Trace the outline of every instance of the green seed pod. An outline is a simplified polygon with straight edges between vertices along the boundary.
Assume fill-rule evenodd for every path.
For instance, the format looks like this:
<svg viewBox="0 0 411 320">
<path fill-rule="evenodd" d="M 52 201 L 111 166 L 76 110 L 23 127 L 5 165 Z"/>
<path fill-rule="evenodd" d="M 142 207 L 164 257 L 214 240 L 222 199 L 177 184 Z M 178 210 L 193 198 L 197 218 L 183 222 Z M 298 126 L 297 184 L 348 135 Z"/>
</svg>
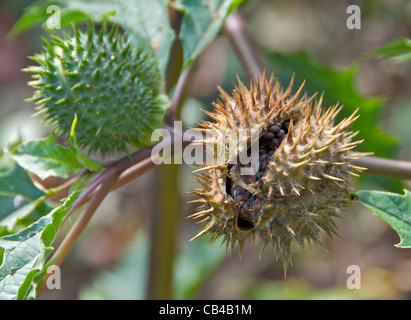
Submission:
<svg viewBox="0 0 411 320">
<path fill-rule="evenodd" d="M 53 36 L 49 42 L 45 40 L 44 52 L 31 58 L 40 65 L 28 67 L 24 71 L 31 72 L 36 80 L 28 83 L 36 89 L 31 101 L 35 101 L 40 114 L 45 114 L 48 121 L 56 125 L 58 133 L 68 137 L 74 116 L 77 115 L 76 137 L 79 145 L 88 148 L 90 152 L 100 151 L 103 155 L 107 153 L 126 152 L 128 142 L 141 147 L 150 143 L 150 135 L 153 130 L 160 127 L 163 113 L 160 103 L 160 78 L 152 60 L 143 50 L 128 40 L 127 36 L 122 36 L 115 25 L 109 31 L 105 23 L 98 34 L 90 23 L 87 33 L 83 33 L 75 26 L 73 37 L 66 35 L 62 38 Z"/>
<path fill-rule="evenodd" d="M 273 77 L 268 81 L 265 76 L 256 85 L 251 82 L 249 90 L 240 81 L 231 96 L 220 88 L 223 102 L 214 103 L 215 113 L 206 112 L 215 122 L 203 121 L 201 131 L 211 133 L 211 137 L 198 142 L 216 150 L 230 150 L 225 152 L 216 152 L 213 163 L 207 163 L 201 166 L 197 177 L 202 188 L 191 190 L 199 199 L 191 202 L 200 204 L 197 212 L 190 217 L 201 219 L 205 226 L 195 238 L 204 234 L 211 234 L 211 243 L 222 236 L 230 252 L 238 242 L 241 254 L 245 241 L 250 238 L 256 239 L 260 246 L 260 255 L 268 243 L 273 246 L 276 257 L 282 261 L 285 268 L 291 261 L 291 248 L 294 243 L 302 247 L 307 243 L 312 242 L 323 245 L 319 235 L 324 232 L 330 236 L 337 233 L 333 218 L 340 216 L 339 209 L 349 206 L 352 202 L 349 196 L 350 177 L 359 175 L 355 172 L 365 170 L 351 163 L 362 154 L 351 150 L 362 141 L 350 141 L 357 133 L 347 131 L 348 127 L 359 117 L 354 114 L 335 125 L 333 120 L 341 109 L 336 106 L 330 108 L 324 113 L 321 109 L 321 98 L 313 104 L 314 97 L 299 97 L 304 84 L 299 89 L 295 95 L 291 95 L 292 81 L 286 91 L 282 90 L 279 83 L 273 81 Z M 223 134 L 234 131 L 238 133 L 243 129 L 255 129 L 258 133 L 258 169 L 256 173 L 245 175 L 240 172 L 245 166 L 239 160 L 242 151 L 239 147 L 235 153 L 229 147 L 230 140 Z M 250 155 L 253 143 L 250 136 L 246 136 L 246 150 Z"/>
</svg>

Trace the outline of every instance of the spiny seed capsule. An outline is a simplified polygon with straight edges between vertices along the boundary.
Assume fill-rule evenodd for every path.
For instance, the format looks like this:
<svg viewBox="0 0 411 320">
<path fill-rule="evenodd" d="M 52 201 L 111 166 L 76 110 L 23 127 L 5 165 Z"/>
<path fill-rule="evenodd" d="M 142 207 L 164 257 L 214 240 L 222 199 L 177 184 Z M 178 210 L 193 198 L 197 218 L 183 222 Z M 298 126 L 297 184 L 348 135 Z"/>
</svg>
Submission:
<svg viewBox="0 0 411 320">
<path fill-rule="evenodd" d="M 278 82 L 264 76 L 255 85 L 251 81 L 249 90 L 239 81 L 231 96 L 219 87 L 222 99 L 214 103 L 215 112 L 206 112 L 215 122 L 203 121 L 201 131 L 208 134 L 206 139 L 195 141 L 213 152 L 213 162 L 199 166 L 197 178 L 202 187 L 190 191 L 200 198 L 191 202 L 200 204 L 197 212 L 191 216 L 202 221 L 205 225 L 195 238 L 205 234 L 211 234 L 210 243 L 222 237 L 230 253 L 238 242 L 241 254 L 245 241 L 250 238 L 256 239 L 260 246 L 260 256 L 267 244 L 272 244 L 277 259 L 281 260 L 285 269 L 291 261 L 291 248 L 294 243 L 301 247 L 312 242 L 324 246 L 319 236 L 323 231 L 331 237 L 338 232 L 332 218 L 342 216 L 337 210 L 351 205 L 348 189 L 351 177 L 365 169 L 354 165 L 351 161 L 365 154 L 351 150 L 363 141 L 351 142 L 352 138 L 359 132 L 346 131 L 358 117 L 354 114 L 335 125 L 335 118 L 341 109 L 336 105 L 323 112 L 321 108 L 322 97 L 313 103 L 314 97 L 300 96 L 304 82 L 295 94 L 291 95 L 293 79 L 285 92 Z M 256 160 L 253 172 L 244 173 L 244 169 L 252 167 L 253 153 Z M 248 164 L 241 161 L 241 155 L 249 155 L 251 160 Z M 252 138 L 252 132 L 257 132 L 256 138 Z M 232 139 L 238 139 L 234 145 Z"/>
<path fill-rule="evenodd" d="M 28 83 L 36 89 L 31 101 L 35 101 L 40 114 L 45 114 L 48 121 L 55 124 L 59 133 L 68 137 L 74 117 L 77 114 L 76 138 L 80 146 L 89 148 L 90 152 L 100 151 L 102 154 L 120 152 L 126 152 L 128 143 L 140 146 L 150 144 L 150 135 L 153 130 L 160 127 L 163 113 L 160 103 L 160 78 L 151 58 L 138 46 L 121 34 L 115 25 L 110 31 L 104 23 L 100 32 L 96 33 L 95 28 L 90 24 L 87 32 L 83 33 L 74 26 L 74 36 L 65 35 L 62 39 L 54 35 L 49 42 L 45 40 L 44 52 L 31 58 L 39 64 L 23 70 L 32 73 L 36 80 Z"/>
</svg>

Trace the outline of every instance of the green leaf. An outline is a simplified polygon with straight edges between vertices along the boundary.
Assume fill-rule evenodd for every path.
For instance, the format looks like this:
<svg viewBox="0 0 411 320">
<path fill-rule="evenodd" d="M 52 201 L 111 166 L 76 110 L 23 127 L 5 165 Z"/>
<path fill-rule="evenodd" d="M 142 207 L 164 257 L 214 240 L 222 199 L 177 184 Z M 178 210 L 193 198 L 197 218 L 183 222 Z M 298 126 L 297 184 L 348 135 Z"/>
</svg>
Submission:
<svg viewBox="0 0 411 320">
<path fill-rule="evenodd" d="M 24 31 L 31 29 L 36 26 L 43 24 L 48 18 L 47 11 L 47 7 L 52 4 L 45 1 L 36 2 L 36 3 L 26 8 L 24 13 L 17 21 L 8 35 L 12 36 L 16 36 L 20 34 Z"/>
<path fill-rule="evenodd" d="M 392 193 L 376 191 L 364 191 L 366 190 L 358 192 L 359 199 L 361 203 L 372 210 L 373 214 L 386 222 L 397 232 L 401 239 L 400 243 L 396 244 L 395 247 L 406 248 L 411 248 L 411 194 L 408 190 L 404 190 L 404 195 Z"/>
<path fill-rule="evenodd" d="M 402 38 L 395 41 L 382 46 L 378 49 L 367 54 L 366 53 L 366 57 L 376 57 L 386 59 L 390 59 L 396 63 L 402 63 L 411 60 L 411 39 L 406 38 Z"/>
<path fill-rule="evenodd" d="M 384 104 L 383 100 L 379 98 L 367 98 L 361 95 L 355 88 L 355 78 L 358 73 L 358 66 L 353 65 L 343 71 L 336 71 L 324 65 L 320 64 L 311 57 L 305 52 L 299 52 L 288 55 L 277 53 L 269 53 L 266 57 L 269 70 L 274 72 L 275 76 L 280 79 L 283 85 L 287 86 L 293 73 L 295 73 L 295 89 L 306 79 L 306 83 L 303 90 L 311 95 L 317 92 L 320 94 L 324 92 L 323 107 L 327 108 L 334 105 L 338 102 L 344 106 L 339 115 L 340 120 L 350 115 L 358 108 L 360 117 L 356 121 L 351 128 L 354 131 L 361 131 L 357 138 L 366 140 L 357 149 L 374 152 L 376 156 L 389 157 L 388 148 L 393 146 L 397 143 L 394 138 L 383 131 L 380 119 L 380 113 Z"/>
<path fill-rule="evenodd" d="M 45 139 L 33 140 L 17 146 L 11 151 L 10 155 L 17 163 L 28 171 L 34 173 L 42 179 L 45 179 L 51 176 L 66 178 L 69 176 L 69 173 L 76 173 L 84 167 L 77 159 L 75 155 L 71 150 L 60 145 L 56 140 L 54 135 Z"/>
<path fill-rule="evenodd" d="M 122 0 L 117 3 L 119 7 L 116 14 L 109 19 L 119 24 L 127 31 L 129 36 L 138 44 L 142 43 L 146 50 L 152 50 L 159 69 L 164 81 L 171 47 L 175 38 L 175 32 L 170 26 L 168 18 L 168 11 L 167 0 Z"/>
<path fill-rule="evenodd" d="M 94 21 L 99 22 L 110 19 L 114 15 L 115 15 L 118 9 L 118 2 L 120 1 L 114 0 L 62 0 L 61 2 L 66 5 L 66 11 L 71 13 L 75 13 L 77 12 L 83 14 L 88 18 Z M 67 12 L 62 12 L 62 17 L 65 13 Z"/>
<path fill-rule="evenodd" d="M 6 227 L 9 232 L 13 231 L 17 222 L 22 219 L 32 216 L 33 220 L 40 217 L 48 213 L 52 208 L 44 203 L 44 199 L 45 193 L 36 187 L 31 179 L 22 167 L 21 167 L 13 161 L 4 153 L 0 158 L 0 227 Z"/>
<path fill-rule="evenodd" d="M 17 35 L 23 31 L 41 24 L 45 26 L 50 14 L 47 14 L 47 8 L 51 5 L 57 5 L 61 10 L 60 14 L 61 18 L 61 28 L 75 22 L 79 22 L 89 19 L 96 22 L 109 21 L 119 24 L 136 43 L 139 48 L 142 43 L 145 49 L 143 50 L 152 52 L 156 63 L 164 81 L 168 62 L 170 50 L 175 38 L 175 32 L 170 26 L 168 19 L 168 1 L 166 0 L 95 0 L 90 1 L 80 0 L 62 0 L 58 1 L 39 1 L 29 7 L 13 28 L 10 34 Z"/>
<path fill-rule="evenodd" d="M 74 190 L 63 202 L 61 206 L 57 207 L 48 214 L 16 234 L 4 236 L 0 238 L 0 247 L 4 249 L 2 263 L 0 266 L 0 300 L 24 299 L 32 284 L 33 279 L 38 271 L 42 270 L 48 256 L 52 250 L 51 246 L 61 225 L 63 218 L 69 211 L 73 203 L 79 196 L 81 190 Z"/>
<path fill-rule="evenodd" d="M 47 8 L 52 5 L 57 5 L 60 9 L 61 27 L 67 26 L 74 22 L 80 22 L 89 19 L 100 22 L 106 20 L 117 11 L 117 3 L 113 0 L 93 0 L 89 1 L 75 0 L 57 0 L 53 1 L 38 1 L 26 8 L 25 12 L 15 24 L 9 34 L 11 36 L 17 36 L 23 32 L 41 25 L 46 29 L 47 21 L 52 14 L 47 12 Z"/>
<path fill-rule="evenodd" d="M 88 157 L 82 152 L 77 143 L 77 140 L 75 136 L 75 129 L 78 119 L 76 114 L 75 116 L 72 125 L 70 135 L 70 149 L 72 152 L 76 157 L 83 165 L 85 167 L 92 171 L 96 171 L 102 167 L 102 165 L 94 161 Z"/>
<path fill-rule="evenodd" d="M 210 0 L 206 1 L 188 0 L 184 0 L 179 3 L 171 2 L 170 4 L 178 10 L 182 11 L 184 15 L 181 28 L 179 35 L 182 41 L 183 47 L 183 53 L 184 57 L 183 68 L 185 68 L 194 60 L 195 60 L 208 45 L 218 34 L 226 18 L 234 9 L 240 5 L 242 1 L 238 0 Z"/>
</svg>

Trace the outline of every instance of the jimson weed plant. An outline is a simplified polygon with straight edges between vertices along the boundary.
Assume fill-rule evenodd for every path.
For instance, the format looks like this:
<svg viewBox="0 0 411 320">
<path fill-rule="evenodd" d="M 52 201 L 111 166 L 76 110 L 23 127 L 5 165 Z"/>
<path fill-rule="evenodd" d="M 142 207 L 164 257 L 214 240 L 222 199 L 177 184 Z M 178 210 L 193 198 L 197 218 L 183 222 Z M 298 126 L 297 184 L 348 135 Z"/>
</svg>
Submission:
<svg viewBox="0 0 411 320">
<path fill-rule="evenodd" d="M 234 0 L 186 1 L 107 1 L 104 6 L 94 2 L 95 11 L 83 1 L 55 1 L 62 15 L 62 30 L 49 30 L 41 52 L 30 56 L 34 64 L 23 69 L 34 77 L 29 84 L 35 91 L 29 100 L 52 133 L 45 138 L 14 143 L 0 152 L 0 299 L 35 299 L 46 286 L 49 266 L 60 266 L 97 209 L 110 192 L 138 178 L 173 153 L 160 146 L 166 145 L 175 150 L 174 143 L 184 136 L 182 126 L 173 126 L 180 114 L 186 95 L 186 88 L 200 55 L 222 30 L 241 62 L 234 88 L 216 85 L 219 95 L 194 127 L 198 135 L 182 142 L 184 147 L 190 146 L 203 160 L 195 164 L 192 175 L 199 186 L 189 189 L 193 197 L 190 202 L 199 206 L 188 215 L 202 225 L 192 238 L 206 237 L 211 244 L 221 239 L 230 255 L 237 247 L 241 257 L 248 242 L 256 246 L 261 258 L 264 250 L 271 252 L 285 270 L 291 266 L 294 248 L 315 244 L 327 248 L 322 237 L 339 235 L 335 218 L 345 218 L 344 209 L 359 201 L 394 228 L 402 238 L 397 247 L 407 248 L 411 246 L 410 195 L 406 189 L 404 195 L 389 192 L 357 190 L 355 183 L 373 174 L 381 174 L 406 179 L 411 177 L 411 163 L 378 157 L 391 141 L 375 122 L 374 102 L 358 95 L 352 87 L 353 69 L 340 74 L 316 63 L 305 53 L 287 56 L 276 53 L 267 53 L 268 62 L 263 62 L 245 30 L 238 7 L 243 1 Z M 172 271 L 175 234 L 177 212 L 173 211 L 178 195 L 175 190 L 166 190 L 161 214 L 157 215 L 152 232 L 152 265 L 148 291 L 148 298 L 171 298 Z M 47 21 L 49 1 L 39 1 L 27 10 L 11 31 L 15 35 L 27 28 Z M 403 64 L 410 60 L 409 40 L 402 39 L 369 53 L 369 57 L 393 58 Z M 46 188 L 41 182 L 50 177 L 59 177 L 63 182 L 56 187 Z M 152 138 L 161 128 L 170 134 L 159 141 Z M 59 203 L 51 200 L 56 197 L 63 198 Z M 155 192 L 165 192 L 161 185 Z"/>
</svg>

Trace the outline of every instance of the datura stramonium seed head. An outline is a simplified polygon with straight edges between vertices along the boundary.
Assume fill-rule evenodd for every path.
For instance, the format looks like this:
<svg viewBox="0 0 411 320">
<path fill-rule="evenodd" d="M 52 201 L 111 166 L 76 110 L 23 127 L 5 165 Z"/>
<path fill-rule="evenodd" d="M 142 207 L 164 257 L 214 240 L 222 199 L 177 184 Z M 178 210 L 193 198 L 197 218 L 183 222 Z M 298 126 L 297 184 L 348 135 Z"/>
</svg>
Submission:
<svg viewBox="0 0 411 320">
<path fill-rule="evenodd" d="M 23 70 L 33 73 L 34 81 L 29 82 L 36 90 L 31 101 L 35 101 L 40 114 L 45 114 L 48 121 L 56 125 L 58 133 L 67 137 L 70 133 L 74 116 L 77 115 L 76 137 L 79 145 L 88 148 L 90 152 L 100 151 L 103 155 L 107 153 L 126 152 L 126 145 L 130 143 L 137 146 L 151 144 L 150 137 L 153 130 L 160 127 L 163 112 L 160 106 L 160 79 L 158 70 L 154 66 L 153 60 L 143 51 L 143 47 L 135 45 L 126 35 L 120 34 L 118 27 L 114 26 L 109 31 L 105 23 L 98 34 L 90 22 L 87 32 L 83 33 L 75 26 L 73 36 L 65 34 L 63 38 L 52 36 L 50 41 L 44 40 L 45 45 L 43 53 L 30 57 L 39 64 Z"/>
<path fill-rule="evenodd" d="M 335 125 L 335 118 L 341 108 L 336 105 L 323 112 L 321 108 L 322 97 L 313 103 L 314 97 L 300 96 L 304 83 L 294 95 L 291 95 L 293 80 L 284 92 L 279 83 L 273 80 L 273 75 L 269 80 L 263 75 L 262 79 L 246 88 L 239 80 L 231 96 L 219 87 L 222 99 L 213 104 L 215 108 L 214 113 L 206 112 L 215 122 L 203 121 L 201 131 L 207 134 L 207 138 L 195 142 L 203 145 L 213 151 L 212 161 L 201 165 L 196 178 L 202 187 L 190 191 L 200 198 L 191 202 L 200 204 L 197 212 L 190 217 L 200 219 L 204 226 L 196 237 L 205 234 L 211 234 L 211 243 L 222 236 L 230 253 L 237 242 L 241 253 L 246 240 L 253 237 L 260 245 L 260 255 L 268 243 L 273 246 L 276 258 L 281 260 L 285 268 L 291 261 L 291 248 L 294 243 L 302 247 L 307 243 L 313 242 L 323 246 L 320 235 L 323 231 L 331 237 L 338 232 L 333 218 L 341 216 L 338 210 L 352 204 L 349 194 L 350 177 L 365 169 L 354 165 L 351 162 L 364 154 L 351 150 L 363 141 L 352 142 L 352 138 L 359 132 L 348 132 L 349 127 L 359 117 L 354 114 Z M 239 160 L 244 153 L 257 159 L 254 173 L 244 173 L 244 169 L 251 168 L 253 162 L 245 163 Z M 251 136 L 252 132 L 257 132 L 257 138 L 253 140 Z M 233 142 L 237 133 L 237 145 Z M 229 144 L 237 146 L 234 150 Z"/>
</svg>

